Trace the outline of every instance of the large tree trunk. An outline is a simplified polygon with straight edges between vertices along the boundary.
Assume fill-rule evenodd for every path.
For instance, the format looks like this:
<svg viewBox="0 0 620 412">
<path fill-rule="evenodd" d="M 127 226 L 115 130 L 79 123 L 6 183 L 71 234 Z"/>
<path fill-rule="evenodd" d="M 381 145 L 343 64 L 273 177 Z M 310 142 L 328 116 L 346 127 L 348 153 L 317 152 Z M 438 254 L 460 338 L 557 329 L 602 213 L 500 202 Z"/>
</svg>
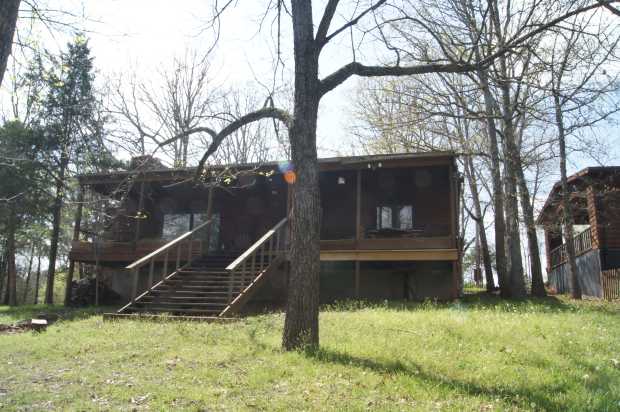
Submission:
<svg viewBox="0 0 620 412">
<path fill-rule="evenodd" d="M 507 261 L 507 269 L 509 281 L 509 296 L 515 298 L 524 298 L 526 294 L 524 279 L 520 237 L 519 216 L 515 167 L 514 162 L 514 153 L 506 141 L 504 142 L 505 170 L 504 176 L 505 182 L 505 207 L 506 233 L 505 242 Z M 504 139 L 508 141 L 508 136 Z"/>
<path fill-rule="evenodd" d="M 40 284 L 41 264 L 41 258 L 40 251 L 38 251 L 37 258 L 37 268 L 35 284 L 34 298 L 33 302 L 35 305 L 38 304 L 38 299 Z"/>
<path fill-rule="evenodd" d="M 534 217 L 533 207 L 528 187 L 525 179 L 520 157 L 519 158 L 519 164 L 517 168 L 517 174 L 521 206 L 528 240 L 528 246 L 530 254 L 530 267 L 532 280 L 531 291 L 531 295 L 539 297 L 546 297 L 546 292 L 542 272 L 539 246 Z"/>
<path fill-rule="evenodd" d="M 8 304 L 8 295 L 3 294 L 5 287 L 6 278 L 8 277 L 6 272 L 7 264 L 7 250 L 6 239 L 3 246 L 2 253 L 0 257 L 0 300 L 1 304 L 6 305 Z"/>
<path fill-rule="evenodd" d="M 29 262 L 27 271 L 27 275 L 25 283 L 23 295 L 22 304 L 25 304 L 26 302 L 28 291 L 30 281 L 32 272 L 33 261 L 34 261 L 35 242 L 33 241 L 31 245 L 31 249 L 29 258 Z"/>
<path fill-rule="evenodd" d="M 13 41 L 18 15 L 19 6 L 21 0 L 1 0 L 0 3 L 0 86 L 2 83 L 3 77 L 7 67 L 8 59 L 11 53 Z"/>
<path fill-rule="evenodd" d="M 319 307 L 320 233 L 320 200 L 318 182 L 318 165 L 316 147 L 316 130 L 319 99 L 318 60 L 318 51 L 314 44 L 312 12 L 311 2 L 302 0 L 292 0 L 292 9 L 294 40 L 295 68 L 295 106 L 293 123 L 290 129 L 291 155 L 296 178 L 293 189 L 291 229 L 290 274 L 286 316 L 282 344 L 284 349 L 291 350 L 309 346 L 319 346 L 319 335 L 318 313 Z"/>
<path fill-rule="evenodd" d="M 572 206 L 570 202 L 567 178 L 566 161 L 566 140 L 562 110 L 562 107 L 558 93 L 554 91 L 554 100 L 556 123 L 558 131 L 558 139 L 560 155 L 561 189 L 561 205 L 563 212 L 562 221 L 564 241 L 566 246 L 567 262 L 566 262 L 570 284 L 571 294 L 574 299 L 582 299 L 582 293 L 578 277 L 576 262 L 576 256 L 573 238 L 573 215 Z"/>
<path fill-rule="evenodd" d="M 53 216 L 51 238 L 50 243 L 49 264 L 48 269 L 46 290 L 44 304 L 53 304 L 53 295 L 54 289 L 55 271 L 60 233 L 61 219 L 62 215 L 61 215 L 64 197 L 65 184 L 64 179 L 69 160 L 68 155 L 64 149 L 61 157 L 60 166 L 56 183 L 56 192 L 52 212 Z"/>
<path fill-rule="evenodd" d="M 79 240 L 80 234 L 80 230 L 84 196 L 82 191 L 84 190 L 82 186 L 80 186 L 78 196 L 77 202 L 78 202 L 75 215 L 73 238 L 72 239 L 74 242 Z M 71 298 L 73 277 L 74 276 L 75 262 L 74 260 L 70 260 L 67 274 L 65 292 L 64 305 L 68 306 Z"/>
<path fill-rule="evenodd" d="M 7 304 L 14 307 L 17 303 L 16 275 L 15 255 L 16 251 L 15 238 L 15 233 L 17 225 L 16 222 L 17 218 L 15 205 L 12 202 L 9 207 L 9 217 L 6 231 L 7 241 Z"/>
<path fill-rule="evenodd" d="M 483 93 L 487 126 L 487 132 L 489 140 L 489 151 L 491 159 L 491 167 L 493 194 L 494 218 L 496 263 L 496 267 L 501 294 L 505 297 L 509 296 L 509 291 L 508 278 L 506 264 L 506 252 L 505 243 L 506 223 L 504 217 L 504 193 L 502 183 L 500 164 L 499 149 L 495 121 L 494 100 L 490 89 L 487 70 L 483 69 L 479 69 L 478 75 Z"/>
<path fill-rule="evenodd" d="M 506 58 L 503 56 L 499 58 L 501 71 L 499 82 L 502 100 L 502 119 L 504 135 L 505 197 L 506 243 L 507 269 L 510 282 L 510 296 L 516 298 L 522 298 L 526 296 L 521 249 L 518 200 L 517 193 L 517 169 L 520 165 L 513 115 L 514 115 Z"/>
<path fill-rule="evenodd" d="M 495 288 L 495 284 L 493 276 L 492 263 L 488 246 L 483 216 L 476 179 L 474 172 L 473 162 L 470 156 L 467 156 L 464 160 L 464 164 L 465 174 L 468 181 L 476 215 L 477 232 L 479 236 L 480 246 L 483 264 L 485 271 L 486 288 L 488 292 L 492 292 Z"/>
</svg>

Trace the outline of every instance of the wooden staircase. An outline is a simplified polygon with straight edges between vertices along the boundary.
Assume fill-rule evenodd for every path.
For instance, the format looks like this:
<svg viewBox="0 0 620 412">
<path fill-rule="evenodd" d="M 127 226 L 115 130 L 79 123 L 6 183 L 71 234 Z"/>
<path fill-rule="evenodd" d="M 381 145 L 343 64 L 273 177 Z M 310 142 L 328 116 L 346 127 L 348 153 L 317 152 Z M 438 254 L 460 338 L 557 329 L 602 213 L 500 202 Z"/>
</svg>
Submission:
<svg viewBox="0 0 620 412">
<path fill-rule="evenodd" d="M 128 266 L 132 270 L 134 278 L 133 299 L 115 314 L 107 314 L 106 318 L 125 317 L 130 314 L 137 315 L 157 315 L 166 314 L 170 316 L 199 317 L 204 319 L 229 317 L 240 310 L 265 280 L 282 262 L 285 251 L 285 232 L 287 217 L 271 229 L 243 253 L 202 253 L 195 258 L 190 249 L 185 265 L 181 265 L 182 259 L 179 253 L 183 241 L 189 240 L 191 246 L 200 231 L 208 230 L 210 221 L 205 223 L 192 231 L 181 236 L 163 247 Z M 141 268 L 148 268 L 148 282 L 151 286 L 138 295 L 137 288 Z M 167 274 L 171 254 L 176 257 L 176 264 L 171 272 Z M 160 271 L 155 262 L 160 262 L 161 270 L 161 280 L 154 282 L 155 272 Z"/>
</svg>

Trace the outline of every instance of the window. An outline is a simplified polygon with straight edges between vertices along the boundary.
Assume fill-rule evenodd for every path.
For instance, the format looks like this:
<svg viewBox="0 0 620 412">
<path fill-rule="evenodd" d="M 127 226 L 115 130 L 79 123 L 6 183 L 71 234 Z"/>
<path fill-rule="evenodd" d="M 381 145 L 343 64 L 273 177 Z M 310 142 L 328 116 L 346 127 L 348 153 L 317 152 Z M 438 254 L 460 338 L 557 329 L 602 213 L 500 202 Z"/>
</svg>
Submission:
<svg viewBox="0 0 620 412">
<path fill-rule="evenodd" d="M 376 223 L 377 229 L 393 229 L 408 230 L 413 228 L 413 209 L 411 205 L 400 205 L 398 206 L 381 206 L 377 207 L 377 221 Z"/>
<path fill-rule="evenodd" d="M 207 220 L 207 215 L 204 213 L 193 213 L 193 228 L 191 224 L 191 213 L 184 214 L 165 214 L 164 217 L 162 238 L 168 241 L 172 240 L 199 226 Z M 212 214 L 212 223 L 210 227 L 209 246 L 210 251 L 218 250 L 219 245 L 220 225 L 220 217 L 218 213 Z M 203 229 L 196 234 L 194 240 L 206 239 L 207 235 L 207 231 Z"/>
<path fill-rule="evenodd" d="M 165 214 L 164 217 L 162 238 L 166 240 L 172 240 L 185 233 L 190 230 L 190 214 Z"/>
</svg>

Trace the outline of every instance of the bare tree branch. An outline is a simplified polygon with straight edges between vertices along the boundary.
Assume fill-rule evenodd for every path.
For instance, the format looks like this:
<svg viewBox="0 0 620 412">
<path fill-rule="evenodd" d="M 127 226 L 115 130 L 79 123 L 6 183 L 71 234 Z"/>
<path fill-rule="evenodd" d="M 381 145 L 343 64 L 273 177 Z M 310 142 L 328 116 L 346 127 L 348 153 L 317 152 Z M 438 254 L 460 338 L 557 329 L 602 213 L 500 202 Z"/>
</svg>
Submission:
<svg viewBox="0 0 620 412">
<path fill-rule="evenodd" d="M 328 4 L 326 5 L 324 13 L 317 30 L 316 36 L 315 40 L 318 47 L 322 47 L 327 41 L 326 39 L 328 30 L 338 5 L 339 0 L 329 0 Z"/>
<path fill-rule="evenodd" d="M 475 70 L 477 66 L 473 64 L 461 63 L 431 64 L 425 64 L 413 66 L 366 66 L 357 62 L 351 62 L 321 80 L 320 94 L 324 95 L 354 75 L 365 77 L 394 76 L 398 76 L 415 75 L 433 73 L 461 73 Z"/>
<path fill-rule="evenodd" d="M 268 118 L 280 120 L 283 123 L 288 127 L 290 127 L 292 123 L 292 118 L 289 113 L 281 109 L 270 107 L 266 107 L 247 114 L 230 123 L 219 132 L 213 136 L 213 139 L 210 145 L 199 162 L 196 171 L 195 177 L 197 180 L 200 176 L 207 160 L 218 148 L 226 137 L 245 125 L 259 120 Z"/>
</svg>

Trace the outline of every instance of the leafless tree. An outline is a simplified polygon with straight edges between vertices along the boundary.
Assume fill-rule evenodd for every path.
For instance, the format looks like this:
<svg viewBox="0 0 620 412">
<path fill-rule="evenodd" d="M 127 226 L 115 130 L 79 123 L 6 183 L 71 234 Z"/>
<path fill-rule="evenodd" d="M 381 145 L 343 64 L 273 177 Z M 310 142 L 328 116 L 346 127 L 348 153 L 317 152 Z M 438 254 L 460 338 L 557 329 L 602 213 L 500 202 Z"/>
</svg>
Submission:
<svg viewBox="0 0 620 412">
<path fill-rule="evenodd" d="M 174 141 L 165 148 L 172 164 L 177 167 L 186 167 L 192 155 L 190 151 L 189 136 L 185 132 L 218 115 L 215 108 L 220 98 L 220 91 L 209 76 L 208 55 L 202 56 L 194 51 L 186 51 L 182 58 L 175 58 L 171 69 L 162 71 L 155 84 L 138 81 L 135 73 L 131 77 L 115 84 L 110 110 L 119 121 L 116 136 L 121 144 L 132 153 L 147 154 L 151 147 L 156 147 L 163 141 L 178 135 L 184 136 Z"/>
<path fill-rule="evenodd" d="M 576 17 L 567 22 L 569 30 L 557 30 L 545 60 L 551 79 L 545 86 L 552 101 L 552 117 L 557 130 L 561 183 L 562 230 L 567 252 L 567 266 L 572 298 L 581 299 L 582 293 L 578 277 L 574 243 L 574 218 L 567 177 L 568 139 L 579 136 L 583 130 L 587 130 L 608 119 L 620 109 L 620 102 L 617 98 L 617 93 L 620 88 L 620 73 L 613 68 L 618 62 L 616 51 L 620 36 L 617 32 L 610 31 L 607 20 L 598 13 Z"/>
<path fill-rule="evenodd" d="M 21 0 L 7 0 L 0 2 L 0 85 L 2 82 L 9 58 L 11 54 L 13 43 L 13 39 L 17 22 L 19 7 Z"/>
<path fill-rule="evenodd" d="M 571 16 L 600 6 L 599 2 L 585 7 L 559 10 L 552 18 L 541 21 L 529 21 L 516 33 L 481 61 L 474 62 L 471 46 L 450 48 L 441 35 L 429 29 L 419 17 L 427 14 L 424 2 L 396 4 L 383 0 L 368 2 L 357 1 L 349 11 L 339 5 L 339 0 L 328 0 L 315 27 L 312 2 L 305 0 L 291 0 L 290 4 L 279 0 L 269 4 L 275 6 L 276 22 L 282 24 L 285 13 L 290 15 L 294 55 L 294 108 L 292 113 L 276 107 L 269 98 L 263 107 L 239 117 L 217 131 L 213 126 L 201 126 L 178 135 L 162 144 L 170 144 L 192 133 L 208 133 L 212 139 L 198 166 L 198 177 L 207 160 L 231 133 L 248 123 L 268 118 L 277 119 L 288 127 L 292 161 L 297 178 L 293 189 L 290 252 L 291 267 L 286 314 L 283 337 L 283 346 L 287 351 L 308 345 L 317 346 L 319 341 L 318 307 L 319 299 L 319 250 L 320 206 L 318 184 L 318 167 L 316 141 L 317 114 L 321 98 L 351 77 L 407 76 L 431 73 L 451 73 L 468 72 L 487 65 L 495 59 L 510 52 L 518 45 Z M 367 38 L 379 39 L 393 54 L 392 58 L 375 65 L 362 64 L 357 59 L 357 53 L 352 53 L 352 61 L 326 76 L 319 75 L 319 61 L 324 48 L 337 44 L 332 40 L 350 32 L 362 33 L 359 40 Z M 423 33 L 424 44 L 414 52 L 407 53 L 387 39 L 399 38 L 405 31 Z M 214 23 L 221 24 L 227 7 L 233 7 L 235 2 L 229 1 L 222 7 L 216 6 Z M 409 27 L 405 30 L 398 26 L 405 21 Z"/>
<path fill-rule="evenodd" d="M 278 156 L 282 154 L 279 148 L 279 142 L 275 135 L 274 126 L 272 120 L 268 119 L 260 122 L 246 124 L 235 131 L 221 144 L 217 152 L 213 153 L 212 162 L 222 164 L 238 164 L 259 163 L 271 160 L 277 160 Z M 223 119 L 219 121 L 222 128 L 229 122 L 253 109 L 260 104 L 256 92 L 252 86 L 248 85 L 242 89 L 230 90 L 224 94 L 218 111 Z M 209 139 L 202 139 L 202 148 L 208 147 Z M 227 118 L 231 120 L 223 120 Z"/>
</svg>

